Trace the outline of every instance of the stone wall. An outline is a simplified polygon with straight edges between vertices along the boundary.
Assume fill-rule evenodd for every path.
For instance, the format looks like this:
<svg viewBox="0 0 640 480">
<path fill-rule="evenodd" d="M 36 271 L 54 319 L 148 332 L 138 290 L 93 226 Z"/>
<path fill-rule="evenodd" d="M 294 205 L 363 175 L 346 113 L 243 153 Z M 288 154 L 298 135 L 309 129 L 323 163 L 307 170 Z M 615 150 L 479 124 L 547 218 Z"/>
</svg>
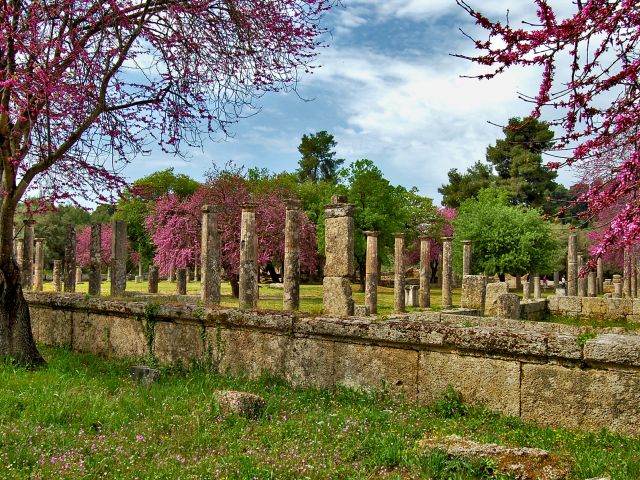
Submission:
<svg viewBox="0 0 640 480">
<path fill-rule="evenodd" d="M 493 410 L 549 425 L 594 429 L 605 428 L 637 436 L 640 413 L 640 337 L 609 328 L 594 338 L 583 335 L 586 330 L 557 324 L 526 322 L 432 312 L 395 315 L 382 322 L 362 318 L 308 317 L 286 313 L 261 312 L 199 307 L 195 305 L 155 305 L 143 302 L 110 301 L 70 294 L 64 295 L 32 293 L 27 295 L 31 307 L 34 335 L 39 343 L 71 346 L 74 350 L 116 357 L 143 358 L 153 354 L 160 363 L 203 361 L 222 371 L 256 376 L 265 371 L 283 377 L 293 385 L 327 387 L 338 385 L 360 388 L 383 388 L 410 401 L 431 402 L 439 398 L 448 385 L 461 392 L 465 401 L 486 403 Z"/>
<path fill-rule="evenodd" d="M 612 320 L 625 320 L 635 322 L 640 322 L 640 299 L 624 298 L 594 297 L 580 297 L 552 296 L 548 298 L 548 311 L 553 315 L 559 315 L 573 317 L 586 317 L 595 319 Z"/>
</svg>

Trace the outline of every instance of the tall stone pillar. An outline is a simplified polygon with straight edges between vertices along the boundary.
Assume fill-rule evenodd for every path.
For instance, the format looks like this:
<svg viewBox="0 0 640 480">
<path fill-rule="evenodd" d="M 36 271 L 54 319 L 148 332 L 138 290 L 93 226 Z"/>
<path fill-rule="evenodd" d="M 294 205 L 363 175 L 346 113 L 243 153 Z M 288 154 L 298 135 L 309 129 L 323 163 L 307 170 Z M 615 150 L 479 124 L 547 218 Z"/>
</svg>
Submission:
<svg viewBox="0 0 640 480">
<path fill-rule="evenodd" d="M 560 272 L 558 271 L 554 271 L 553 278 L 554 285 L 554 289 L 556 289 L 559 287 L 560 277 Z"/>
<path fill-rule="evenodd" d="M 187 291 L 187 285 L 188 275 L 187 268 L 178 268 L 176 272 L 176 293 L 179 295 L 186 295 Z"/>
<path fill-rule="evenodd" d="M 284 272 L 283 285 L 283 309 L 286 311 L 295 311 L 299 310 L 300 302 L 300 238 L 301 232 L 300 228 L 301 202 L 296 199 L 289 199 L 286 203 L 285 226 Z"/>
<path fill-rule="evenodd" d="M 220 236 L 218 230 L 218 208 L 213 205 L 204 205 L 202 209 L 201 253 L 201 300 L 204 302 L 219 304 L 221 296 L 221 249 Z"/>
<path fill-rule="evenodd" d="M 430 293 L 431 267 L 430 261 L 431 253 L 430 246 L 431 240 L 429 236 L 420 236 L 420 281 L 419 304 L 420 308 L 426 308 L 430 307 Z"/>
<path fill-rule="evenodd" d="M 587 297 L 587 278 L 579 273 L 578 280 L 578 296 L 583 297 Z M 584 259 L 582 254 L 578 254 L 578 269 L 580 273 L 584 267 Z"/>
<path fill-rule="evenodd" d="M 443 237 L 442 240 L 443 244 L 442 261 L 442 308 L 447 309 L 452 307 L 452 237 Z"/>
<path fill-rule="evenodd" d="M 472 240 L 462 240 L 463 254 L 463 277 L 467 275 L 471 275 L 472 255 Z"/>
<path fill-rule="evenodd" d="M 534 277 L 533 275 L 533 289 L 534 299 L 539 300 L 537 299 L 541 299 L 542 295 L 541 294 L 541 284 L 539 275 L 535 275 Z"/>
<path fill-rule="evenodd" d="M 75 270 L 76 266 L 76 234 L 74 225 L 69 225 L 67 228 L 65 249 L 64 254 L 64 293 L 75 292 L 75 286 L 76 274 Z"/>
<path fill-rule="evenodd" d="M 253 309 L 257 308 L 258 302 L 258 264 L 257 258 L 258 240 L 256 229 L 256 203 L 245 203 L 242 205 L 241 224 L 240 255 L 239 278 L 239 307 L 242 309 Z"/>
<path fill-rule="evenodd" d="M 354 312 L 354 303 L 352 298 L 351 279 L 354 272 L 354 205 L 346 203 L 346 197 L 334 196 L 331 204 L 325 206 L 325 264 L 323 284 L 323 310 L 330 315 L 351 316 Z"/>
<path fill-rule="evenodd" d="M 22 269 L 24 260 L 24 240 L 22 239 L 16 239 L 15 242 L 16 262 L 21 273 Z"/>
<path fill-rule="evenodd" d="M 401 313 L 405 311 L 405 279 L 404 256 L 404 251 L 405 233 L 394 233 L 395 242 L 394 243 L 394 313 Z"/>
<path fill-rule="evenodd" d="M 148 272 L 148 293 L 152 293 L 156 294 L 158 293 L 159 273 L 159 269 L 157 265 L 150 265 Z"/>
<path fill-rule="evenodd" d="M 365 286 L 365 305 L 371 314 L 377 314 L 377 291 L 379 279 L 378 270 L 378 237 L 381 233 L 378 231 L 365 231 L 366 239 L 366 263 Z"/>
<path fill-rule="evenodd" d="M 596 271 L 591 270 L 588 272 L 587 283 L 587 294 L 589 297 L 593 297 L 597 296 L 597 276 Z"/>
<path fill-rule="evenodd" d="M 36 291 L 42 291 L 43 289 L 44 260 L 44 239 L 40 238 L 35 238 L 35 263 L 34 276 L 33 289 Z"/>
<path fill-rule="evenodd" d="M 531 297 L 531 282 L 527 280 L 528 281 L 522 282 L 522 288 L 523 294 L 522 296 L 523 300 L 529 300 Z"/>
<path fill-rule="evenodd" d="M 126 288 L 126 264 L 128 252 L 127 231 L 127 225 L 125 221 L 115 219 L 112 223 L 111 261 L 111 267 L 110 271 L 111 279 L 111 295 L 115 296 L 124 295 Z"/>
<path fill-rule="evenodd" d="M 623 295 L 626 299 L 631 297 L 631 256 L 629 248 L 625 246 L 623 256 L 623 291 Z"/>
<path fill-rule="evenodd" d="M 567 296 L 577 296 L 578 292 L 578 263 L 577 240 L 577 235 L 574 233 L 570 233 L 568 238 L 567 271 Z"/>
<path fill-rule="evenodd" d="M 102 265 L 101 250 L 101 244 L 102 224 L 92 224 L 90 232 L 90 243 L 89 247 L 90 253 L 89 277 L 88 294 L 98 296 L 101 294 L 101 269 Z"/>
<path fill-rule="evenodd" d="M 53 260 L 53 267 L 52 278 L 54 286 L 54 290 L 57 292 L 60 292 L 62 288 L 62 260 Z"/>
<path fill-rule="evenodd" d="M 28 290 L 32 289 L 33 260 L 34 254 L 34 227 L 35 221 L 31 219 L 24 219 L 24 242 L 23 246 L 22 275 L 22 283 L 23 289 Z"/>
<path fill-rule="evenodd" d="M 75 275 L 76 281 L 76 285 L 80 283 L 82 283 L 82 267 L 78 265 L 76 265 Z"/>
<path fill-rule="evenodd" d="M 603 261 L 601 257 L 600 256 L 597 260 L 597 293 L 600 294 L 604 293 L 603 284 L 604 286 L 604 270 Z"/>
</svg>

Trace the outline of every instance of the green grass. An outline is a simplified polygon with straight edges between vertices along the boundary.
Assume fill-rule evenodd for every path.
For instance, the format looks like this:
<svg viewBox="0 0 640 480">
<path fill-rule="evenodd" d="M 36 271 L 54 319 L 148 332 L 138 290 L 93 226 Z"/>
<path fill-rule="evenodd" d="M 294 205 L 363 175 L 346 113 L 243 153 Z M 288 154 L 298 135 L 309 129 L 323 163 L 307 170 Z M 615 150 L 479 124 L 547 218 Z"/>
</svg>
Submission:
<svg viewBox="0 0 640 480">
<path fill-rule="evenodd" d="M 323 288 L 321 284 L 303 284 L 300 291 L 300 310 L 305 313 L 318 314 L 322 313 Z M 273 288 L 266 284 L 260 284 L 259 292 L 260 298 L 258 308 L 265 310 L 282 310 L 282 298 L 283 292 L 282 288 Z M 393 288 L 378 287 L 378 314 L 383 315 L 393 314 Z M 223 282 L 221 288 L 221 306 L 233 308 L 238 308 L 238 300 L 232 297 L 230 283 Z M 158 300 L 162 303 L 162 296 L 176 295 L 176 284 L 165 281 L 160 281 L 158 291 Z M 126 292 L 146 293 L 148 286 L 146 282 L 136 283 L 132 281 L 127 281 Z M 431 287 L 431 301 L 433 309 L 439 309 L 441 304 L 442 289 Z M 364 304 L 364 292 L 360 292 L 358 283 L 352 285 L 354 300 L 356 304 Z M 200 282 L 187 282 L 187 295 L 200 295 Z M 460 306 L 461 296 L 461 288 L 453 289 L 453 302 L 455 307 Z M 88 287 L 88 281 L 77 284 L 76 289 L 77 293 L 87 293 Z M 107 295 L 110 290 L 110 282 L 104 282 L 101 286 L 103 295 Z M 44 283 L 44 292 L 54 292 L 53 283 Z M 421 309 L 408 307 L 407 312 Z"/>
<path fill-rule="evenodd" d="M 422 437 L 458 434 L 466 438 L 512 446 L 539 447 L 572 459 L 575 463 L 570 479 L 583 479 L 608 475 L 617 480 L 640 478 L 640 440 L 607 433 L 590 433 L 530 426 L 516 418 L 499 416 L 479 407 L 461 406 L 456 396 L 449 395 L 434 406 L 416 406 L 391 398 L 382 392 L 365 393 L 348 390 L 291 389 L 282 380 L 266 376 L 258 380 L 224 377 L 196 368 L 192 371 L 166 370 L 158 383 L 147 389 L 136 386 L 128 379 L 128 362 L 104 360 L 91 355 L 75 354 L 67 350 L 41 347 L 49 366 L 30 372 L 7 363 L 0 364 L 0 470 L 3 479 L 113 478 L 117 479 L 206 478 L 268 479 L 329 478 L 418 478 L 451 479 L 506 478 L 493 475 L 491 462 L 448 458 L 443 452 L 424 450 L 416 445 Z M 212 392 L 222 387 L 254 392 L 267 399 L 266 411 L 257 421 L 234 416 L 218 419 Z"/>
</svg>

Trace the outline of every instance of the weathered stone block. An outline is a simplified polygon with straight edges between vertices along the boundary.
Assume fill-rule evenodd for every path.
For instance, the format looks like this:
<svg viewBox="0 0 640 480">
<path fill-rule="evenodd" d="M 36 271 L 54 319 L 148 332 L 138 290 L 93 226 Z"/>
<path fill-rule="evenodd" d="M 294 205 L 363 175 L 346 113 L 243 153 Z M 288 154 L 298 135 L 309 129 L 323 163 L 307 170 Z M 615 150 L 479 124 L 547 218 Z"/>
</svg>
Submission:
<svg viewBox="0 0 640 480">
<path fill-rule="evenodd" d="M 329 315 L 350 316 L 354 315 L 354 303 L 352 297 L 350 278 L 344 277 L 330 277 L 326 276 L 323 280 L 323 304 L 325 312 Z"/>
<path fill-rule="evenodd" d="M 354 240 L 353 236 L 354 226 L 354 219 L 350 217 L 325 218 L 325 253 L 326 261 L 324 269 L 324 275 L 330 277 L 351 277 L 354 272 L 354 254 L 353 250 Z"/>
<path fill-rule="evenodd" d="M 468 356 L 462 356 L 436 352 L 421 352 L 419 361 L 418 384 L 418 400 L 423 403 L 432 403 L 441 398 L 443 392 L 450 386 L 461 393 L 464 401 L 471 403 L 483 403 L 493 410 L 509 415 L 519 415 L 519 405 L 520 366 L 518 361 L 507 361 Z"/>
<path fill-rule="evenodd" d="M 487 279 L 485 275 L 467 275 L 463 277 L 462 284 L 462 290 L 461 307 L 464 308 L 475 309 L 479 310 L 481 316 L 483 315 L 485 307 Z"/>
<path fill-rule="evenodd" d="M 637 394 L 640 388 L 640 377 L 635 373 L 612 371 L 582 370 L 553 365 L 544 365 L 522 364 L 521 402 L 521 415 L 524 420 L 551 426 L 577 427 L 596 431 L 604 428 L 631 435 L 638 435 L 637 426 L 640 421 L 640 399 Z"/>
<path fill-rule="evenodd" d="M 321 388 L 327 388 L 335 385 L 334 362 L 334 342 L 319 339 L 299 338 L 292 338 L 290 348 L 285 359 L 285 370 L 286 380 L 296 387 L 306 387 L 313 386 Z"/>
<path fill-rule="evenodd" d="M 588 298 L 590 297 L 585 297 L 581 299 L 581 311 L 584 316 L 597 317 L 601 317 L 605 316 L 608 312 L 607 302 L 604 298 L 600 297 Z"/>
<path fill-rule="evenodd" d="M 507 282 L 496 282 L 490 283 L 486 286 L 486 293 L 485 312 L 487 316 L 493 316 L 496 314 L 497 306 L 497 300 L 498 296 L 508 293 L 508 286 Z"/>
<path fill-rule="evenodd" d="M 517 295 L 513 294 L 506 293 L 498 296 L 495 305 L 495 316 L 499 318 L 516 319 L 520 319 L 520 299 Z"/>
<path fill-rule="evenodd" d="M 221 330 L 220 339 L 218 348 L 220 353 L 220 371 L 236 374 L 244 373 L 255 379 L 263 373 L 267 373 L 284 377 L 286 372 L 284 368 L 286 353 L 289 347 L 290 337 L 269 334 L 255 331 L 239 330 Z"/>
<path fill-rule="evenodd" d="M 204 352 L 203 336 L 201 333 L 201 327 L 194 323 L 184 324 L 180 323 L 156 322 L 154 329 L 154 353 L 156 357 L 161 364 L 171 364 L 179 361 L 188 363 L 202 359 Z"/>
<path fill-rule="evenodd" d="M 245 392 L 231 391 L 218 391 L 214 392 L 214 396 L 218 404 L 221 415 L 225 416 L 233 414 L 253 419 L 258 418 L 263 412 L 266 405 L 266 400 L 257 395 Z"/>
<path fill-rule="evenodd" d="M 130 367 L 130 376 L 133 381 L 145 387 L 149 387 L 150 385 L 158 380 L 160 376 L 159 370 L 145 366 L 139 365 Z"/>
<path fill-rule="evenodd" d="M 566 315 L 577 315 L 581 313 L 582 309 L 582 298 L 575 296 L 565 296 L 567 297 L 558 296 L 558 309 L 561 314 Z"/>
<path fill-rule="evenodd" d="M 334 347 L 335 373 L 335 383 L 349 387 L 365 389 L 385 389 L 410 401 L 415 401 L 417 393 L 416 385 L 418 362 L 418 351 L 356 344 L 336 342 Z"/>
<path fill-rule="evenodd" d="M 612 298 L 606 300 L 608 311 L 606 315 L 607 319 L 622 319 L 627 315 L 632 314 L 633 308 L 633 300 L 630 298 Z"/>
<path fill-rule="evenodd" d="M 640 367 L 640 336 L 623 335 L 615 334 L 602 334 L 594 338 L 587 341 L 584 347 L 584 358 L 586 362 L 608 363 L 626 366 L 636 367 Z"/>
</svg>

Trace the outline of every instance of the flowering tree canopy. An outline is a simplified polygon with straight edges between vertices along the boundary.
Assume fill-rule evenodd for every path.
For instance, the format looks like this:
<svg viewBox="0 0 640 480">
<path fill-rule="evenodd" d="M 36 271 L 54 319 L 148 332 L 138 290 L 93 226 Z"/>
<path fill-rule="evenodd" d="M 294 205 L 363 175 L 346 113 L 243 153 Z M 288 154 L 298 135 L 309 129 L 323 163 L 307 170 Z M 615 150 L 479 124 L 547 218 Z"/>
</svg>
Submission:
<svg viewBox="0 0 640 480">
<path fill-rule="evenodd" d="M 512 67 L 536 68 L 542 71 L 538 93 L 532 96 L 521 95 L 524 99 L 533 103 L 533 116 L 539 116 L 544 111 L 559 112 L 560 116 L 549 122 L 564 129 L 554 147 L 560 157 L 560 161 L 548 163 L 553 168 L 571 164 L 582 169 L 589 187 L 578 200 L 587 202 L 589 216 L 596 216 L 611 205 L 620 205 L 592 253 L 599 257 L 607 250 L 633 243 L 640 237 L 640 204 L 637 197 L 640 184 L 640 158 L 638 150 L 640 139 L 640 110 L 637 105 L 640 94 L 640 10 L 637 2 L 625 0 L 584 0 L 572 2 L 576 11 L 565 18 L 559 18 L 549 0 L 532 0 L 537 10 L 537 22 L 526 22 L 519 28 L 507 23 L 491 20 L 462 0 L 456 0 L 488 34 L 487 40 L 475 40 L 475 48 L 481 52 L 475 57 L 462 56 L 488 68 L 479 78 L 492 78 Z"/>
<path fill-rule="evenodd" d="M 228 276 L 236 275 L 239 267 L 240 229 L 242 204 L 249 201 L 256 202 L 256 225 L 258 236 L 258 260 L 263 265 L 270 260 L 280 262 L 284 259 L 284 239 L 286 204 L 285 199 L 294 196 L 285 189 L 277 188 L 258 191 L 252 194 L 249 182 L 236 175 L 222 175 L 204 185 L 193 195 L 181 201 L 174 194 L 157 201 L 153 214 L 146 218 L 146 224 L 156 248 L 155 262 L 163 274 L 167 274 L 171 269 L 191 266 L 199 262 L 201 235 L 201 207 L 205 205 L 219 205 L 218 224 L 221 235 L 221 263 Z M 315 270 L 317 260 L 315 238 L 315 227 L 303 212 L 301 216 L 300 262 L 302 269 Z"/>
<path fill-rule="evenodd" d="M 293 87 L 300 73 L 311 70 L 323 30 L 318 22 L 334 0 L 59 0 L 53 1 L 17 0 L 0 4 L 0 192 L 0 356 L 9 356 L 26 363 L 42 363 L 32 338 L 29 313 L 21 289 L 18 269 L 13 258 L 13 217 L 18 204 L 28 190 L 37 188 L 39 197 L 51 201 L 81 195 L 104 201 L 107 193 L 122 185 L 117 167 L 156 142 L 167 153 L 180 153 L 183 146 L 199 144 L 203 135 L 226 131 L 228 124 L 248 114 L 253 101 L 264 92 Z"/>
</svg>

